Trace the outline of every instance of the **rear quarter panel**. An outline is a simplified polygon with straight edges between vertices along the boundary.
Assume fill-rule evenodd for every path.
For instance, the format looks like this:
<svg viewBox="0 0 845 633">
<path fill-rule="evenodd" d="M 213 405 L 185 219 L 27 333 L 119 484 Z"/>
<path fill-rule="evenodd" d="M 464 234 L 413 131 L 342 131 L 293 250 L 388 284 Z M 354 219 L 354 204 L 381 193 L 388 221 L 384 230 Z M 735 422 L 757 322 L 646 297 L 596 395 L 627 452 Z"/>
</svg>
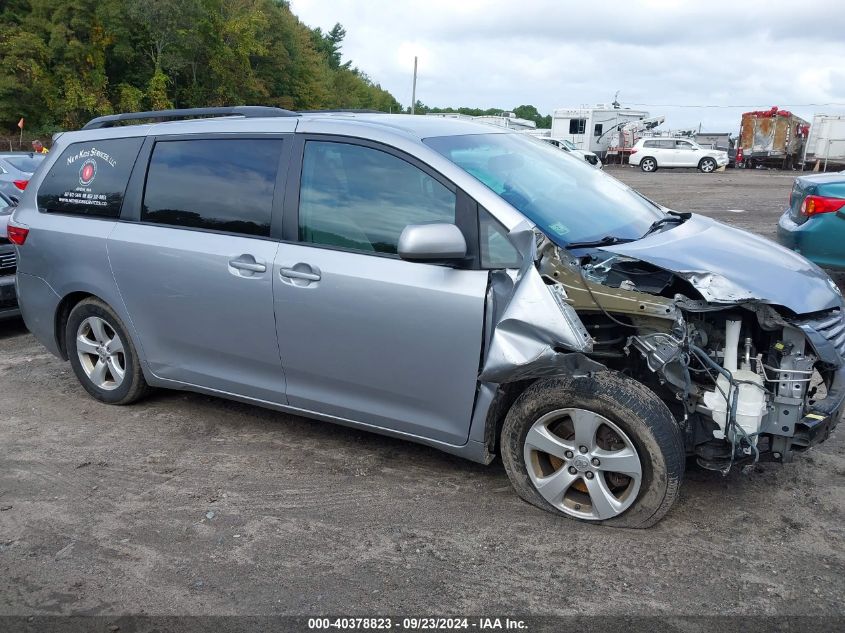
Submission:
<svg viewBox="0 0 845 633">
<path fill-rule="evenodd" d="M 36 296 L 32 293 L 51 291 L 61 300 L 72 293 L 80 292 L 98 297 L 115 310 L 128 329 L 137 347 L 137 337 L 122 301 L 110 267 L 107 249 L 107 239 L 118 220 L 41 212 L 37 205 L 37 192 L 46 174 L 64 150 L 66 143 L 59 143 L 34 174 L 19 205 L 12 214 L 11 223 L 29 227 L 29 232 L 25 244 L 18 248 L 18 273 L 39 279 L 44 283 L 22 283 L 19 299 L 27 326 L 47 348 L 56 353 L 55 328 L 55 310 L 53 315 L 41 314 L 50 303 L 47 296 Z M 52 331 L 47 331 L 46 324 L 52 320 Z M 140 347 L 137 352 L 143 357 Z"/>
</svg>

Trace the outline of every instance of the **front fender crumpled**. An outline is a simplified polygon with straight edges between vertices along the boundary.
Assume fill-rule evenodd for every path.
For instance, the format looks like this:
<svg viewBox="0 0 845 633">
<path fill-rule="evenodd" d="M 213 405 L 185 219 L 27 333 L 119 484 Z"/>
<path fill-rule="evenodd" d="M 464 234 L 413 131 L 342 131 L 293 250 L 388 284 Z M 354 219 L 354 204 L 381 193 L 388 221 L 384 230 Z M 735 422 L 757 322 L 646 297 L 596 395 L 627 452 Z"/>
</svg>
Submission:
<svg viewBox="0 0 845 633">
<path fill-rule="evenodd" d="M 487 304 L 488 311 L 492 313 L 493 330 L 479 377 L 484 382 L 502 383 L 572 371 L 598 371 L 606 368 L 582 355 L 592 350 L 592 339 L 574 309 L 565 301 L 566 295 L 563 285 L 547 285 L 535 266 L 536 240 L 533 228 L 527 223 L 510 233 L 511 240 L 523 256 L 523 263 L 516 275 L 504 270 L 492 272 Z"/>
</svg>

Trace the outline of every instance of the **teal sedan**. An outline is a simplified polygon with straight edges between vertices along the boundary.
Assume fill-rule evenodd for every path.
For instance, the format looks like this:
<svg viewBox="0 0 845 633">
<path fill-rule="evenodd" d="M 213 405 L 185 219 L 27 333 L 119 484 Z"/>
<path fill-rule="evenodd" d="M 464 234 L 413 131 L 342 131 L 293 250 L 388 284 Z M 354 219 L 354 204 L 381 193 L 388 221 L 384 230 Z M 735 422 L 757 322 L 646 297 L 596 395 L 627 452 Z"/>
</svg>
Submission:
<svg viewBox="0 0 845 633">
<path fill-rule="evenodd" d="M 778 224 L 778 241 L 785 246 L 801 254 L 811 261 L 822 267 L 845 271 L 845 172 L 829 174 L 813 174 L 796 178 L 790 197 L 789 206 L 781 217 Z"/>
</svg>

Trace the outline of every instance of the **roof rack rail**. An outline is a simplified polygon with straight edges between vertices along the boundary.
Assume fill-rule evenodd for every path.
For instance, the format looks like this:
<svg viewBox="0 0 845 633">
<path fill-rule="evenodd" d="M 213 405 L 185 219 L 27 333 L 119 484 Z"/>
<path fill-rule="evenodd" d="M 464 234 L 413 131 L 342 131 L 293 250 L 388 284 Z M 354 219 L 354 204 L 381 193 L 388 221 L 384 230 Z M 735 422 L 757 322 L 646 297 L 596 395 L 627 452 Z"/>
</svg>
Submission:
<svg viewBox="0 0 845 633">
<path fill-rule="evenodd" d="M 128 121 L 149 119 L 162 120 L 174 120 L 192 117 L 200 117 L 242 116 L 246 118 L 267 117 L 287 117 L 300 116 L 295 112 L 275 107 L 259 106 L 230 106 L 228 107 L 217 107 L 163 110 L 117 114 L 98 117 L 91 120 L 83 126 L 82 130 L 98 129 L 112 126 L 118 123 Z"/>
</svg>

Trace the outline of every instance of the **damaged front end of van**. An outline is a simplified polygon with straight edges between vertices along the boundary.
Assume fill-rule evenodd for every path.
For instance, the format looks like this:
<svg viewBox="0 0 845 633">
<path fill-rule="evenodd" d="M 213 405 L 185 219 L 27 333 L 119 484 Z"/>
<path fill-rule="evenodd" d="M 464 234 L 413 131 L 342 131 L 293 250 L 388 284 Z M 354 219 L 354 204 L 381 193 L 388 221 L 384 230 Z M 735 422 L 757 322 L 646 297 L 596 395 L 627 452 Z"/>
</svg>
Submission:
<svg viewBox="0 0 845 633">
<path fill-rule="evenodd" d="M 493 272 L 488 299 L 488 336 L 480 381 L 501 386 L 563 373 L 587 375 L 610 369 L 639 382 L 662 400 L 681 430 L 685 451 L 704 468 L 727 473 L 733 466 L 765 460 L 791 461 L 795 454 L 827 439 L 841 416 L 845 399 L 845 309 L 839 290 L 825 273 L 799 256 L 768 241 L 701 216 L 693 216 L 676 226 L 634 242 L 598 248 L 578 255 L 557 244 L 528 222 L 510 234 L 525 259 L 519 272 Z"/>
</svg>

